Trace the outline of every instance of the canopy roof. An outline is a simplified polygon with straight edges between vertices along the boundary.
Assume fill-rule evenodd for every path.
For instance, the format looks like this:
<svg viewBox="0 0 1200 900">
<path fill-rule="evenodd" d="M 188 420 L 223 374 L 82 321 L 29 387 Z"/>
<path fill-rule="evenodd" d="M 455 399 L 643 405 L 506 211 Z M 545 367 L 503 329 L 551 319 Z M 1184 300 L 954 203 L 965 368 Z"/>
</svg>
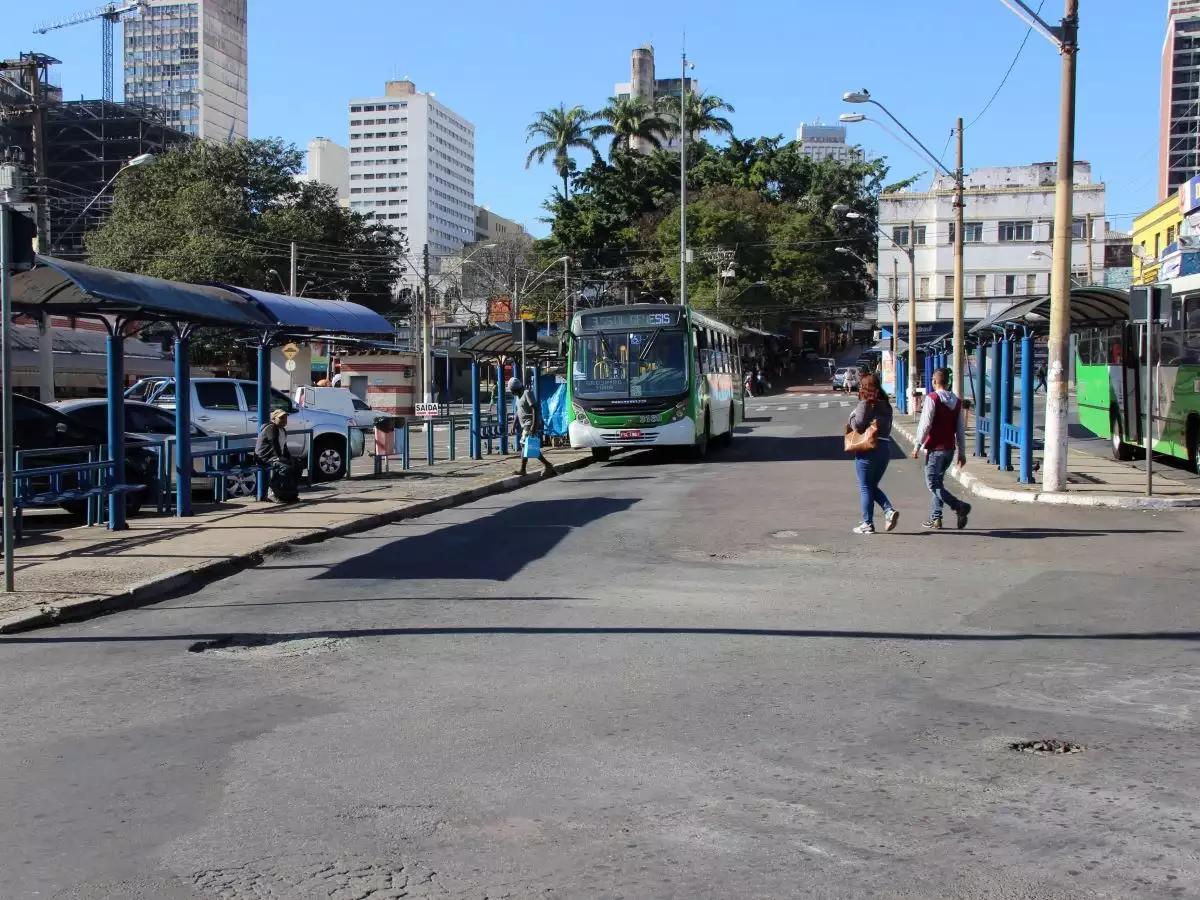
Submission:
<svg viewBox="0 0 1200 900">
<path fill-rule="evenodd" d="M 877 343 L 871 350 L 882 352 L 892 350 L 891 339 L 885 338 Z M 901 339 L 897 339 L 896 353 L 900 354 L 907 353 L 909 344 Z"/>
<path fill-rule="evenodd" d="M 218 286 L 247 300 L 256 307 L 257 311 L 280 329 L 295 333 L 393 335 L 394 327 L 380 315 L 364 306 L 346 301 L 296 297 L 222 284 Z"/>
<path fill-rule="evenodd" d="M 1073 327 L 1093 325 L 1109 325 L 1127 321 L 1129 314 L 1129 293 L 1118 289 L 1095 286 L 1072 288 L 1070 296 L 1070 322 Z M 1048 327 L 1051 303 L 1050 295 L 1022 300 L 981 321 L 971 331 L 975 333 L 994 329 L 1008 323 L 1019 323 L 1042 329 Z"/>
<path fill-rule="evenodd" d="M 244 299 L 220 287 L 188 284 L 106 269 L 40 255 L 34 269 L 14 275 L 12 279 L 12 307 L 18 311 L 79 316 L 117 315 L 147 320 L 153 319 L 259 329 L 271 324 L 264 314 Z"/>
<path fill-rule="evenodd" d="M 499 357 L 504 356 L 521 356 L 521 343 L 512 336 L 511 332 L 499 329 L 487 329 L 463 341 L 458 349 L 461 353 L 477 356 Z M 525 350 L 527 356 L 543 357 L 557 355 L 558 344 L 553 338 L 549 344 L 540 335 L 537 342 L 526 343 Z"/>
</svg>

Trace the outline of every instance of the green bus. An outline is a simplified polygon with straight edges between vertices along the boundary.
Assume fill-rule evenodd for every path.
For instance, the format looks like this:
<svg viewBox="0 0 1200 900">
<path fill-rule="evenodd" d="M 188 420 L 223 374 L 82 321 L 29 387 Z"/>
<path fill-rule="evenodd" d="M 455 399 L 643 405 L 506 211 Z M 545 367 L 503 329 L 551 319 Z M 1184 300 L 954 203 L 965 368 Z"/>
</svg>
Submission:
<svg viewBox="0 0 1200 900">
<path fill-rule="evenodd" d="M 1195 471 L 1200 471 L 1200 293 L 1173 297 L 1169 320 L 1154 328 L 1153 376 L 1147 381 L 1145 323 L 1125 322 L 1107 327 L 1087 329 L 1078 334 L 1076 365 L 1077 405 L 1081 425 L 1096 435 L 1110 440 L 1114 457 L 1123 461 L 1133 458 L 1138 448 L 1145 448 L 1147 386 L 1152 387 L 1153 406 L 1151 442 L 1154 452 L 1186 460 Z"/>
<path fill-rule="evenodd" d="M 744 419 L 744 403 L 738 331 L 687 306 L 636 304 L 582 310 L 573 317 L 568 338 L 568 367 L 569 437 L 572 448 L 590 448 L 597 458 L 606 459 L 616 447 L 690 447 L 703 454 L 711 442 L 730 443 L 735 429 Z"/>
</svg>

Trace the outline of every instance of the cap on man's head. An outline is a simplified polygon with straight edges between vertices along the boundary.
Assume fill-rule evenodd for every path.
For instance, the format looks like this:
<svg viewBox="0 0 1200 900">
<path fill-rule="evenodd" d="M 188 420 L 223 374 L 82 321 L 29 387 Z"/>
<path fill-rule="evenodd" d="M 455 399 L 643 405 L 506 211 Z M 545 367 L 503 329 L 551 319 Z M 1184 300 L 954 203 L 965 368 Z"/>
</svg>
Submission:
<svg viewBox="0 0 1200 900">
<path fill-rule="evenodd" d="M 523 385 L 519 378 L 515 377 L 515 376 L 508 381 L 506 388 L 509 393 L 517 393 L 523 390 Z"/>
</svg>

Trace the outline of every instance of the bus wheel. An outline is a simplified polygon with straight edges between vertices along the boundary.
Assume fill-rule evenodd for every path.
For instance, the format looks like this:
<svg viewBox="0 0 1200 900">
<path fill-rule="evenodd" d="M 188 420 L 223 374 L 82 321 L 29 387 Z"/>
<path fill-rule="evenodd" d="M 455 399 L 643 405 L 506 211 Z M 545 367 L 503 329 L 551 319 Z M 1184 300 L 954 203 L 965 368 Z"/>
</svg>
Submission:
<svg viewBox="0 0 1200 900">
<path fill-rule="evenodd" d="M 1134 457 L 1133 448 L 1122 440 L 1120 417 L 1114 409 L 1110 415 L 1110 426 L 1113 458 L 1119 461 L 1131 461 Z"/>
<path fill-rule="evenodd" d="M 594 460 L 600 462 L 608 461 L 611 457 L 612 451 L 612 447 L 594 447 L 591 452 Z"/>
<path fill-rule="evenodd" d="M 711 421 L 708 412 L 705 413 L 704 428 L 701 436 L 694 446 L 694 455 L 698 458 L 703 458 L 707 455 L 711 438 Z"/>
</svg>

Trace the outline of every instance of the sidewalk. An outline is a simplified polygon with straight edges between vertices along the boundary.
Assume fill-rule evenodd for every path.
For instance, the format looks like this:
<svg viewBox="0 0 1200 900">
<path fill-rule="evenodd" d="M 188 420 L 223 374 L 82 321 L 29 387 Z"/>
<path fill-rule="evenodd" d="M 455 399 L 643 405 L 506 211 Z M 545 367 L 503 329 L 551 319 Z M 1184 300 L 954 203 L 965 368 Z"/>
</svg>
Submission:
<svg viewBox="0 0 1200 900">
<path fill-rule="evenodd" d="M 16 592 L 0 595 L 0 633 L 18 631 L 141 605 L 234 573 L 291 544 L 308 543 L 362 531 L 458 505 L 535 482 L 540 475 L 514 476 L 520 458 L 496 454 L 477 461 L 468 459 L 422 466 L 376 479 L 349 479 L 304 491 L 298 504 L 281 505 L 246 499 L 208 507 L 189 519 L 142 516 L 131 519 L 127 531 L 110 532 L 100 527 L 74 527 L 40 531 L 39 520 L 56 524 L 64 517 L 28 515 L 26 540 L 18 544 L 15 556 Z M 548 458 L 563 472 L 589 464 L 590 451 L 548 451 Z"/>
<path fill-rule="evenodd" d="M 967 464 L 962 470 L 953 465 L 948 475 L 973 494 L 982 498 L 1020 503 L 1036 503 L 1122 509 L 1162 509 L 1200 507 L 1200 478 L 1191 473 L 1156 462 L 1154 474 L 1154 497 L 1145 496 L 1145 463 L 1122 463 L 1107 456 L 1107 443 L 1093 438 L 1071 439 L 1068 446 L 1068 492 L 1048 493 L 1041 490 L 1041 466 L 1043 451 L 1038 427 L 1034 453 L 1034 485 L 1018 483 L 1017 454 L 1013 453 L 1013 472 L 1003 472 L 984 458 L 968 455 Z M 896 414 L 893 428 L 894 435 L 902 439 L 900 445 L 910 452 L 915 442 L 918 417 Z M 975 445 L 974 416 L 968 416 L 967 446 L 972 453 Z"/>
</svg>

